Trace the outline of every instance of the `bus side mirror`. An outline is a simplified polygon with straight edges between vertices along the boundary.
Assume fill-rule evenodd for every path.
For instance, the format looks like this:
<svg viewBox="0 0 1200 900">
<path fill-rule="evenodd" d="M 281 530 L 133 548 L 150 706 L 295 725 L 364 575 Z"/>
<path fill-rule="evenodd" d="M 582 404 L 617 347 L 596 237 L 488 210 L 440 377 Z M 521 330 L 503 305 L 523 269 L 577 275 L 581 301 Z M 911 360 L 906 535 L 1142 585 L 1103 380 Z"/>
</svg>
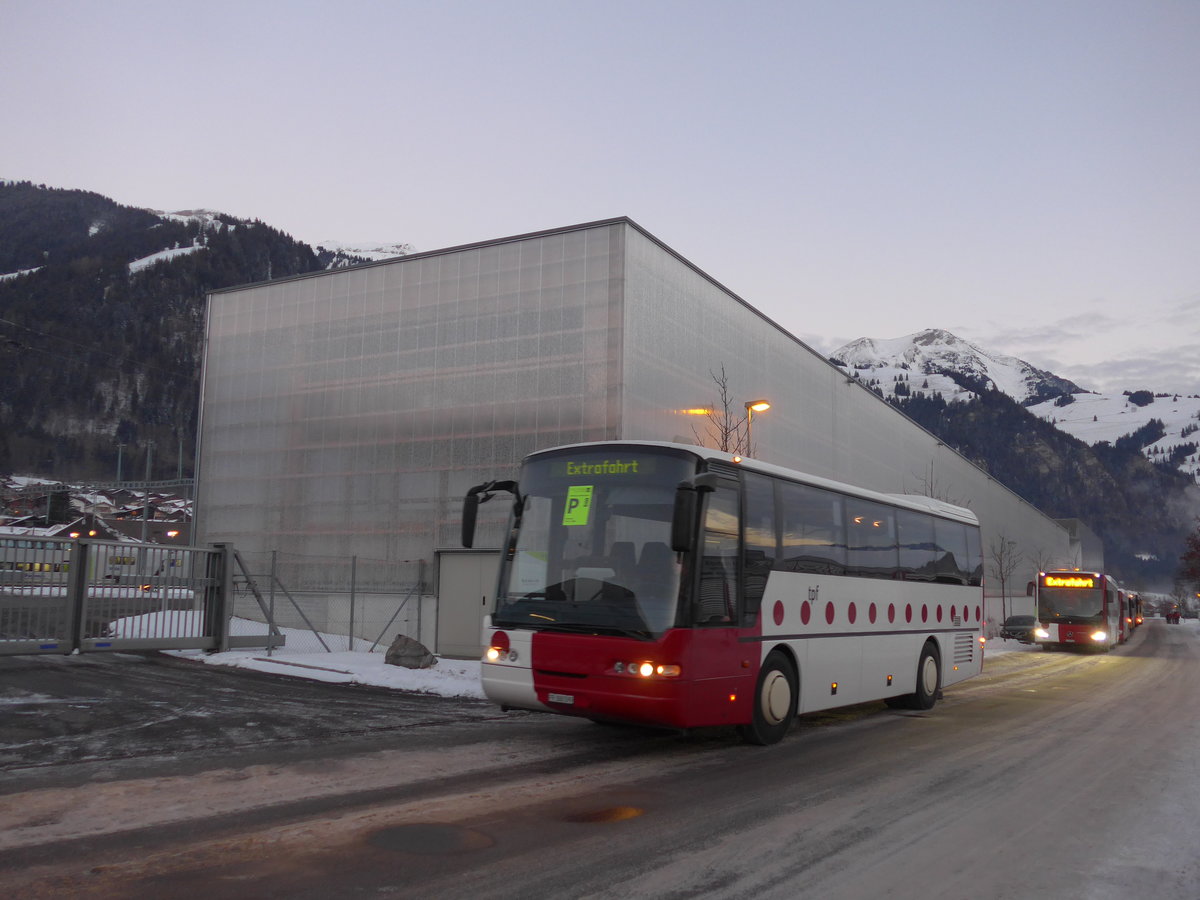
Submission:
<svg viewBox="0 0 1200 900">
<path fill-rule="evenodd" d="M 464 548 L 472 548 L 476 525 L 478 507 L 480 503 L 488 501 L 494 496 L 493 491 L 505 491 L 514 495 L 514 513 L 519 514 L 521 500 L 515 481 L 492 481 L 470 488 L 464 498 L 461 524 L 462 528 L 461 541 Z"/>
<path fill-rule="evenodd" d="M 473 544 L 479 500 L 474 488 L 465 496 L 463 504 L 461 528 L 461 540 L 463 548 L 472 548 Z"/>
<path fill-rule="evenodd" d="M 676 492 L 671 528 L 671 547 L 674 552 L 687 552 L 693 549 L 700 498 L 701 493 L 714 490 L 717 482 L 715 476 L 703 472 L 691 481 L 680 482 Z"/>
<path fill-rule="evenodd" d="M 686 481 L 677 487 L 671 526 L 671 549 L 675 552 L 688 552 L 693 548 L 694 528 L 698 505 L 698 494 L 694 486 Z"/>
</svg>

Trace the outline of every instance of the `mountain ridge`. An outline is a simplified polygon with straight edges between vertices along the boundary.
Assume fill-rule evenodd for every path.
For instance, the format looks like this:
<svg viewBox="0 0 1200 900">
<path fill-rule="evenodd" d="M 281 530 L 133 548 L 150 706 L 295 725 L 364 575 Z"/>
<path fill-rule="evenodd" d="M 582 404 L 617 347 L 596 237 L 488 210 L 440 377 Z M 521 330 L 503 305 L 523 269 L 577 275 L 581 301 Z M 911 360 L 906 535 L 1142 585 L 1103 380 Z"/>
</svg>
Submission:
<svg viewBox="0 0 1200 900">
<path fill-rule="evenodd" d="M 1094 447 L 1104 441 L 1113 444 L 1140 433 L 1149 440 L 1139 445 L 1149 461 L 1167 463 L 1194 477 L 1200 474 L 1200 454 L 1197 447 L 1200 428 L 1200 397 L 1132 390 L 1115 395 L 1086 390 L 1072 382 L 1015 357 L 992 353 L 943 329 L 930 328 L 894 339 L 859 338 L 830 353 L 830 360 L 889 400 L 911 396 L 916 392 L 939 394 L 949 402 L 970 400 L 978 395 L 980 387 L 999 390 L 1043 420 Z M 1157 421 L 1163 425 L 1153 433 L 1145 430 Z"/>
</svg>

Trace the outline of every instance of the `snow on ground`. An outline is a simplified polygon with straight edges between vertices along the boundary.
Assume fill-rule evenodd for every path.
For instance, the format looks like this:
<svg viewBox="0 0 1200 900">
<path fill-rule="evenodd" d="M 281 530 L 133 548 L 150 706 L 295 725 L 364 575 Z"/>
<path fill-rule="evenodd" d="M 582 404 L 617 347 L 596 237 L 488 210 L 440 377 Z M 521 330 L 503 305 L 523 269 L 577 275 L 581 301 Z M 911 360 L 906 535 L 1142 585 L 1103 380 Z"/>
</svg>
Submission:
<svg viewBox="0 0 1200 900">
<path fill-rule="evenodd" d="M 340 684 L 360 684 L 449 697 L 484 698 L 480 680 L 480 661 L 439 658 L 433 668 L 413 670 L 385 663 L 386 646 L 377 646 L 372 653 L 369 641 L 356 641 L 356 650 L 348 650 L 346 636 L 322 634 L 319 642 L 310 631 L 280 628 L 286 639 L 285 647 L 269 651 L 263 648 L 238 649 L 214 654 L 199 650 L 167 651 L 173 655 L 213 665 L 251 669 L 274 674 Z M 201 634 L 199 618 L 194 622 L 182 620 L 177 612 L 155 613 L 123 619 L 112 623 L 113 637 L 177 634 Z M 262 634 L 266 628 L 263 623 L 234 618 L 232 634 L 237 635 Z"/>
<path fill-rule="evenodd" d="M 275 674 L 339 684 L 360 684 L 449 697 L 484 698 L 480 680 L 480 662 L 476 660 L 461 660 L 438 658 L 436 665 L 427 669 L 410 669 L 384 663 L 384 647 L 373 652 L 357 651 L 320 651 L 296 652 L 285 649 L 268 653 L 264 649 L 234 650 L 206 655 L 203 651 L 173 651 L 177 655 L 199 659 L 208 664 L 250 669 Z"/>
</svg>

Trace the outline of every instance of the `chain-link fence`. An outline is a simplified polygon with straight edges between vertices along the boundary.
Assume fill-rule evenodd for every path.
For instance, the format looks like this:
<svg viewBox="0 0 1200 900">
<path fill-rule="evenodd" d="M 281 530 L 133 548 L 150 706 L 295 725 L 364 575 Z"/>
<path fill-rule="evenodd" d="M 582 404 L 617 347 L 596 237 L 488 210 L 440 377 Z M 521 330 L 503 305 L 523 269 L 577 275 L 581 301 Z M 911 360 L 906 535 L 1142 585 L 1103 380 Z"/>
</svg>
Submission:
<svg viewBox="0 0 1200 900">
<path fill-rule="evenodd" d="M 233 615 L 255 621 L 269 621 L 281 629 L 288 629 L 286 646 L 289 651 L 385 651 L 398 634 L 422 640 L 422 600 L 428 593 L 429 568 L 425 560 L 383 560 L 357 557 L 310 556 L 278 551 L 250 553 L 236 552 Z"/>
</svg>

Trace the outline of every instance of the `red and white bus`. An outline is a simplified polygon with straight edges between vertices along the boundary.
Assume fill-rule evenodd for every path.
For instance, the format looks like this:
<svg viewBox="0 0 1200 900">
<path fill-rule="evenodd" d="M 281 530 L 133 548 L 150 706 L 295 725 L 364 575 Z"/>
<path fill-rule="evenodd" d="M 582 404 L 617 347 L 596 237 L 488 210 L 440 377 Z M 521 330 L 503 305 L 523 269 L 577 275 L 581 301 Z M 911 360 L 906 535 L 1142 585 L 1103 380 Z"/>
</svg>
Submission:
<svg viewBox="0 0 1200 900">
<path fill-rule="evenodd" d="M 1127 593 L 1127 621 L 1129 625 L 1129 631 L 1131 632 L 1144 623 L 1144 605 L 1140 592 L 1131 591 Z"/>
<path fill-rule="evenodd" d="M 472 547 L 478 504 L 506 490 L 515 497 L 501 562 L 495 611 L 485 618 L 482 681 L 486 695 L 501 707 L 546 711 L 598 720 L 677 728 L 734 725 L 754 744 L 779 741 L 797 714 L 876 700 L 923 709 L 931 708 L 944 688 L 981 672 L 983 637 L 982 546 L 977 518 L 971 511 L 927 497 L 877 493 L 705 448 L 654 442 L 615 442 L 567 446 L 530 454 L 523 462 L 518 482 L 493 482 L 470 489 L 463 507 L 463 544 Z"/>
<path fill-rule="evenodd" d="M 1080 647 L 1107 651 L 1129 636 L 1125 594 L 1113 578 L 1101 572 L 1063 571 L 1039 572 L 1037 583 L 1037 606 L 1039 627 L 1034 631 L 1035 641 L 1047 648 Z"/>
</svg>

